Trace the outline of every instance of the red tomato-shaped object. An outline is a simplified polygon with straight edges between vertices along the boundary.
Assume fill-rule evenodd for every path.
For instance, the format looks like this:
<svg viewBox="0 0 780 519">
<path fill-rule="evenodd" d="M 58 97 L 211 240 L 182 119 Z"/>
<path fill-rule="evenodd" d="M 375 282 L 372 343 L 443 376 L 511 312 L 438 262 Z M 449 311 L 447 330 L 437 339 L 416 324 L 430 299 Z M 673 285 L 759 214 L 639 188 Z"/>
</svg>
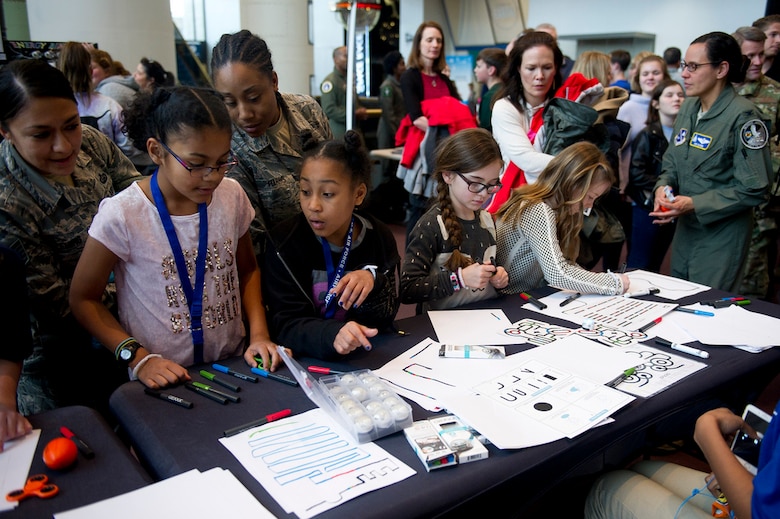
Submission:
<svg viewBox="0 0 780 519">
<path fill-rule="evenodd" d="M 45 446 L 43 453 L 43 461 L 49 469 L 60 470 L 66 468 L 75 462 L 78 454 L 78 450 L 76 445 L 71 439 L 59 437 L 52 440 Z"/>
</svg>

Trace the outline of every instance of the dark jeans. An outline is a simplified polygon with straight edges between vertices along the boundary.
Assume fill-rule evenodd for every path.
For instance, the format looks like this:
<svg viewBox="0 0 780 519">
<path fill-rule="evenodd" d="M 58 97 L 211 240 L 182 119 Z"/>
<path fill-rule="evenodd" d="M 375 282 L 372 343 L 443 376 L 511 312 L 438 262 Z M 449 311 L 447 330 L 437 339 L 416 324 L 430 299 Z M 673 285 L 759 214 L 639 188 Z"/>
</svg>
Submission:
<svg viewBox="0 0 780 519">
<path fill-rule="evenodd" d="M 407 219 L 406 223 L 407 233 L 407 245 L 411 234 L 417 222 L 429 207 L 430 199 L 423 196 L 410 194 L 409 197 L 409 203 L 407 213 Z"/>
<path fill-rule="evenodd" d="M 630 249 L 627 260 L 627 267 L 633 269 L 642 269 L 658 273 L 674 236 L 675 224 L 658 225 L 653 223 L 654 217 L 649 216 L 648 212 L 635 204 L 633 208 L 633 214 L 631 232 L 632 237 Z"/>
</svg>

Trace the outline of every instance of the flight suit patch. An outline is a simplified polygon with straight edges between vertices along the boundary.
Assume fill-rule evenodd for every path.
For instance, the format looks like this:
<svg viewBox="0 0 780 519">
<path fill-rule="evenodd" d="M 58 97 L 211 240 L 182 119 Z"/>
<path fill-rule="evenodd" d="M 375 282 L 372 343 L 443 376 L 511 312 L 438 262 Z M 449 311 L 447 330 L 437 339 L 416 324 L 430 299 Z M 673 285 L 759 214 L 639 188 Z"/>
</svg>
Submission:
<svg viewBox="0 0 780 519">
<path fill-rule="evenodd" d="M 741 139 L 744 146 L 751 149 L 761 149 L 766 145 L 769 139 L 769 134 L 765 124 L 759 119 L 753 119 L 744 124 L 740 132 Z"/>
<path fill-rule="evenodd" d="M 687 136 L 688 130 L 685 128 L 681 128 L 677 135 L 675 136 L 674 141 L 675 146 L 679 146 L 685 143 Z"/>
<path fill-rule="evenodd" d="M 712 137 L 698 132 L 694 132 L 691 138 L 689 146 L 699 149 L 703 150 L 707 150 L 711 146 L 713 138 Z"/>
</svg>

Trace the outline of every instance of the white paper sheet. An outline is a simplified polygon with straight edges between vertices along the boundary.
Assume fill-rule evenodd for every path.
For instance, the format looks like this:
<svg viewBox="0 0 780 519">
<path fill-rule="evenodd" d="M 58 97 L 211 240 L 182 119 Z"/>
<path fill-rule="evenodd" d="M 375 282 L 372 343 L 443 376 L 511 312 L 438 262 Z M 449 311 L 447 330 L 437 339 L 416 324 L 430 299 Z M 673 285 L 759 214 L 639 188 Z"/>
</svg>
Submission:
<svg viewBox="0 0 780 519">
<path fill-rule="evenodd" d="M 473 310 L 447 310 L 429 311 L 428 315 L 436 334 L 439 343 L 457 345 L 508 345 L 522 343 L 513 337 L 505 334 L 504 330 L 512 324 L 501 309 L 477 309 Z"/>
<path fill-rule="evenodd" d="M 633 365 L 619 350 L 605 347 L 587 339 L 573 335 L 550 344 L 512 355 L 502 360 L 487 360 L 479 362 L 465 359 L 443 359 L 438 357 L 438 343 L 428 338 L 374 372 L 379 376 L 393 384 L 396 391 L 430 409 L 434 405 L 449 410 L 483 434 L 499 448 L 518 448 L 546 443 L 583 430 L 580 426 L 587 415 L 587 428 L 592 427 L 634 398 L 602 385 Z M 567 418 L 561 413 L 548 417 L 540 412 L 534 419 L 523 413 L 528 408 L 505 402 L 494 392 L 477 389 L 480 384 L 498 380 L 516 380 L 518 386 L 524 384 L 529 361 L 535 361 L 537 368 L 542 366 L 553 367 L 557 372 L 567 374 L 567 388 L 580 383 L 580 395 L 588 395 L 592 400 L 582 400 Z M 554 384 L 550 383 L 549 394 L 555 396 L 555 409 L 564 398 L 552 391 Z M 576 416 L 578 422 L 567 429 L 562 422 L 570 417 L 572 422 Z M 558 383 L 558 391 L 565 393 L 563 383 Z M 601 407 L 596 409 L 592 406 L 600 402 Z"/>
<path fill-rule="evenodd" d="M 215 468 L 202 473 L 195 469 L 128 493 L 54 515 L 55 519 L 147 519 L 169 519 L 178 517 L 201 518 L 240 517 L 265 518 L 275 518 L 235 477 L 229 470 Z"/>
<path fill-rule="evenodd" d="M 705 345 L 737 345 L 750 347 L 746 350 L 756 352 L 780 344 L 780 320 L 775 318 L 751 311 L 747 308 L 736 305 L 732 305 L 724 308 L 716 308 L 697 304 L 690 307 L 715 313 L 715 317 L 710 318 L 678 312 L 674 312 L 674 322 Z"/>
<path fill-rule="evenodd" d="M 9 492 L 23 488 L 29 476 L 30 467 L 39 441 L 40 429 L 35 429 L 25 436 L 4 443 L 3 451 L 0 455 L 0 496 L 4 496 Z M 3 497 L 0 501 L 0 511 L 13 510 L 19 502 L 8 502 Z"/>
<path fill-rule="evenodd" d="M 561 292 L 556 292 L 539 300 L 547 305 L 547 309 L 541 310 L 529 303 L 525 304 L 523 308 L 546 315 L 566 320 L 573 323 L 577 326 L 582 326 L 586 319 L 593 319 L 596 323 L 629 331 L 636 331 L 654 320 L 667 314 L 678 305 L 674 303 L 660 303 L 647 301 L 636 298 L 627 298 L 620 296 L 583 295 L 562 308 L 559 304 L 571 293 Z"/>
<path fill-rule="evenodd" d="M 655 348 L 640 344 L 626 347 L 621 350 L 635 364 L 636 372 L 618 385 L 617 389 L 637 396 L 646 398 L 665 390 L 692 374 L 708 366 L 704 363 L 699 361 L 688 355 L 673 352 L 669 349 Z"/>
<path fill-rule="evenodd" d="M 693 373 L 706 367 L 704 363 L 696 361 L 686 355 L 674 354 L 667 348 L 653 348 L 640 342 L 647 340 L 647 335 L 639 332 L 628 332 L 599 325 L 591 330 L 580 329 L 574 330 L 531 319 L 524 319 L 514 324 L 517 335 L 530 336 L 529 342 L 533 344 L 548 344 L 569 335 L 574 334 L 596 341 L 611 347 L 618 348 L 629 357 L 629 364 L 636 369 L 636 373 L 623 382 L 618 388 L 622 391 L 641 397 L 648 397 L 666 389 Z M 663 337 L 674 342 L 685 343 L 696 339 L 680 340 L 676 337 L 689 337 L 684 331 L 666 333 Z M 666 331 L 677 328 L 676 324 L 664 322 Z M 687 316 L 691 314 L 681 314 Z"/>
<path fill-rule="evenodd" d="M 359 444 L 320 408 L 293 416 L 219 440 L 263 486 L 286 511 L 295 513 L 302 519 L 309 518 L 360 495 L 392 484 L 416 474 L 414 470 L 373 443 Z"/>
<path fill-rule="evenodd" d="M 651 288 L 657 288 L 661 291 L 656 295 L 665 299 L 676 300 L 709 290 L 710 287 L 685 280 L 643 270 L 637 270 L 626 273 L 630 280 L 630 285 L 629 292 L 636 292 Z"/>
</svg>

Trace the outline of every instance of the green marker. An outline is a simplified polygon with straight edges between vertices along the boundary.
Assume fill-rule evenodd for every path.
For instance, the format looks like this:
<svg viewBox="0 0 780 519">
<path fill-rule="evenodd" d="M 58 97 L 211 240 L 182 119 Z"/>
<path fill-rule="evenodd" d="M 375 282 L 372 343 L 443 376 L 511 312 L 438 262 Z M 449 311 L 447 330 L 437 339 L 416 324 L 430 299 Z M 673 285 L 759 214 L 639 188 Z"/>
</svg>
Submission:
<svg viewBox="0 0 780 519">
<path fill-rule="evenodd" d="M 226 399 L 232 402 L 237 403 L 240 401 L 240 397 L 222 392 L 213 388 L 214 387 L 198 382 L 192 382 L 192 385 L 196 387 L 207 391 L 217 395 Z"/>
<path fill-rule="evenodd" d="M 208 380 L 218 384 L 231 390 L 232 391 L 237 392 L 241 390 L 240 386 L 234 384 L 228 381 L 216 376 L 216 375 L 205 370 L 200 370 L 199 374 Z"/>
<path fill-rule="evenodd" d="M 614 388 L 618 386 L 622 382 L 626 379 L 633 375 L 637 370 L 633 367 L 626 370 L 617 377 L 610 381 L 605 384 L 608 387 Z"/>
</svg>

